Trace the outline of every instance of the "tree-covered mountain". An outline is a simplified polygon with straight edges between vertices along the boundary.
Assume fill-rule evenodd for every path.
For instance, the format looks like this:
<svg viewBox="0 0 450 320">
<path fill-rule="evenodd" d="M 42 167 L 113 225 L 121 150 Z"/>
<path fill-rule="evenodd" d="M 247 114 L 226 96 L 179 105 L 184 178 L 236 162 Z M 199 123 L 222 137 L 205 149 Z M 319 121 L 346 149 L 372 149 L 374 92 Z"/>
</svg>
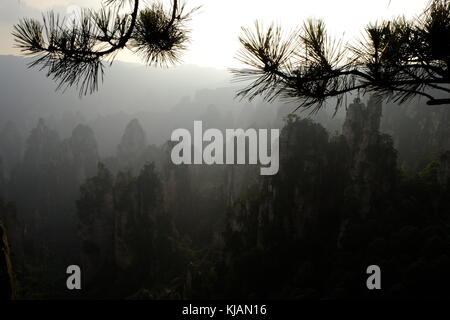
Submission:
<svg viewBox="0 0 450 320">
<path fill-rule="evenodd" d="M 337 298 L 381 296 L 365 292 L 365 266 L 378 263 L 383 271 L 383 297 L 448 297 L 444 287 L 450 282 L 444 270 L 450 266 L 449 213 L 449 108 L 426 106 L 423 101 L 415 100 L 403 106 L 391 104 L 382 105 L 375 97 L 350 97 L 345 109 L 340 109 L 335 116 L 333 103 L 317 114 L 293 113 L 294 104 L 267 104 L 258 99 L 251 103 L 234 100 L 235 89 L 227 84 L 225 73 L 197 68 L 173 69 L 174 92 L 167 91 L 171 78 L 139 66 L 120 64 L 113 68 L 101 93 L 80 100 L 76 93 L 53 94 L 53 84 L 41 74 L 26 71 L 24 59 L 15 57 L 0 57 L 0 63 L 8 72 L 0 74 L 2 100 L 0 104 L 0 175 L 1 219 L 8 238 L 9 259 L 14 270 L 16 295 L 21 298 L 243 298 Z M 280 128 L 280 171 L 275 177 L 261 177 L 256 166 L 228 165 L 174 165 L 169 158 L 174 143 L 169 141 L 172 130 L 182 127 L 192 131 L 193 120 L 202 120 L 205 128 Z M 80 293 L 68 292 L 65 287 L 65 268 L 72 264 L 79 264 L 86 276 L 85 289 Z M 144 80 L 124 91 L 120 84 L 128 72 L 137 73 Z M 12 273 L 1 271 L 2 282 Z"/>
<path fill-rule="evenodd" d="M 69 138 L 63 139 L 42 118 L 29 133 L 21 160 L 2 180 L 4 196 L 15 203 L 2 217 L 11 243 L 11 259 L 17 275 L 18 296 L 28 298 L 174 298 L 322 298 L 381 297 L 365 290 L 364 266 L 377 262 L 384 271 L 382 297 L 442 297 L 450 280 L 444 271 L 450 264 L 449 212 L 449 155 L 444 150 L 427 156 L 432 160 L 424 164 L 417 160 L 415 170 L 401 168 L 394 142 L 395 138 L 379 131 L 383 120 L 383 106 L 373 97 L 365 101 L 357 99 L 348 106 L 341 133 L 332 133 L 313 120 L 291 115 L 285 119 L 280 138 L 280 172 L 272 177 L 262 177 L 255 166 L 219 166 L 173 165 L 170 160 L 171 142 L 149 145 L 149 133 L 137 118 L 122 127 L 122 137 L 116 140 L 116 155 L 102 157 L 98 152 L 99 144 L 93 130 L 86 124 L 77 125 Z M 82 294 L 71 294 L 64 289 L 64 265 L 78 263 L 85 271 L 86 287 Z M 209 110 L 210 123 L 221 123 L 221 114 Z"/>
</svg>

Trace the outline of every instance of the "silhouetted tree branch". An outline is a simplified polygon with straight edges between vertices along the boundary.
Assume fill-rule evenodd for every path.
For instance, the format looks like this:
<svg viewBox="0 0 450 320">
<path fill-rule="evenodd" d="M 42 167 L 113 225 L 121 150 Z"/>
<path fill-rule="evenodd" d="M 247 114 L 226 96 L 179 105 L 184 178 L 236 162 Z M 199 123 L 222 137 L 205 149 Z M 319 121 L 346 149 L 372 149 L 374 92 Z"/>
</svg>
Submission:
<svg viewBox="0 0 450 320">
<path fill-rule="evenodd" d="M 189 31 L 186 26 L 192 15 L 198 8 L 186 12 L 185 5 L 178 0 L 173 1 L 171 12 L 167 12 L 162 4 L 156 2 L 147 8 L 139 10 L 140 0 L 105 0 L 105 5 L 97 12 L 87 9 L 81 11 L 80 16 L 72 21 L 68 21 L 51 11 L 43 16 L 43 22 L 28 18 L 22 19 L 14 27 L 13 33 L 17 46 L 24 54 L 37 57 L 29 66 L 47 70 L 47 76 L 52 77 L 58 84 L 58 89 L 76 86 L 80 91 L 80 95 L 91 93 L 98 89 L 99 80 L 103 80 L 105 62 L 112 63 L 120 50 L 127 48 L 142 55 L 149 66 L 153 64 L 164 66 L 178 62 L 182 51 L 186 49 L 185 45 L 189 40 Z M 128 3 L 132 8 L 132 13 L 123 15 L 118 12 Z"/>
<path fill-rule="evenodd" d="M 265 30 L 258 21 L 254 30 L 243 28 L 243 34 L 240 38 L 242 48 L 237 58 L 249 68 L 232 69 L 237 81 L 252 81 L 247 87 L 237 93 L 239 97 L 252 99 L 259 95 L 270 101 L 276 98 L 298 101 L 300 107 L 311 108 L 315 111 L 319 110 L 328 98 L 333 97 L 337 99 L 337 108 L 341 105 L 347 93 L 357 91 L 375 93 L 395 102 L 402 103 L 416 96 L 422 96 L 426 98 L 429 105 L 449 104 L 450 98 L 440 98 L 450 92 L 450 0 L 432 0 L 422 15 L 410 21 L 402 18 L 370 25 L 366 29 L 366 38 L 355 46 L 344 44 L 342 40 L 333 40 L 328 35 L 323 20 L 308 20 L 302 28 L 288 35 L 283 35 L 281 28 L 272 25 Z"/>
</svg>

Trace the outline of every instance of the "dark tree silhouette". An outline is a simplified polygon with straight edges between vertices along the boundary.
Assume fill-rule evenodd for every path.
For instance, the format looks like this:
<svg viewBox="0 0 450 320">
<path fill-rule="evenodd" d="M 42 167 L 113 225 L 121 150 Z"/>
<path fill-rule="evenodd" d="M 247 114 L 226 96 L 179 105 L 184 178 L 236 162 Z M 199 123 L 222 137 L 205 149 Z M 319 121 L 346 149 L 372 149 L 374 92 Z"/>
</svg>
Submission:
<svg viewBox="0 0 450 320">
<path fill-rule="evenodd" d="M 249 85 L 238 93 L 238 96 L 251 99 L 259 95 L 270 101 L 276 98 L 293 100 L 299 103 L 298 108 L 311 108 L 315 111 L 319 110 L 328 98 L 333 97 L 337 99 L 337 108 L 341 105 L 347 93 L 358 91 L 378 94 L 390 101 L 402 103 L 416 96 L 426 97 L 428 105 L 450 104 L 450 97 L 446 98 L 450 92 L 450 0 L 432 0 L 422 14 L 410 21 L 402 18 L 369 25 L 366 29 L 366 37 L 356 45 L 345 44 L 343 39 L 335 40 L 328 35 L 323 20 L 309 20 L 298 30 L 284 37 L 281 28 L 273 25 L 266 29 L 257 21 L 255 31 L 243 27 L 243 34 L 240 38 L 242 48 L 237 58 L 249 68 L 232 69 L 237 81 L 251 81 Z"/>
<path fill-rule="evenodd" d="M 11 255 L 7 236 L 6 231 L 0 218 L 0 300 L 6 300 L 15 299 L 15 290 L 14 275 L 12 267 L 11 259 Z M 0 201 L 0 211 L 6 208 L 1 198 Z"/>
<path fill-rule="evenodd" d="M 186 49 L 186 44 L 189 40 L 189 30 L 186 26 L 196 8 L 186 12 L 185 5 L 178 0 L 173 1 L 171 11 L 167 12 L 161 3 L 155 3 L 148 7 L 140 10 L 140 0 L 105 0 L 102 8 L 98 11 L 86 9 L 82 10 L 78 18 L 69 21 L 51 11 L 43 15 L 43 21 L 27 18 L 22 19 L 14 28 L 13 33 L 17 46 L 24 54 L 37 57 L 29 67 L 38 67 L 42 70 L 47 69 L 47 77 L 52 77 L 58 84 L 58 89 L 76 86 L 80 91 L 80 95 L 95 92 L 98 88 L 99 80 L 103 80 L 105 63 L 111 64 L 120 50 L 127 48 L 141 55 L 147 64 L 164 66 L 178 62 L 182 51 Z M 119 13 L 127 4 L 132 8 L 132 12 L 128 14 Z"/>
</svg>

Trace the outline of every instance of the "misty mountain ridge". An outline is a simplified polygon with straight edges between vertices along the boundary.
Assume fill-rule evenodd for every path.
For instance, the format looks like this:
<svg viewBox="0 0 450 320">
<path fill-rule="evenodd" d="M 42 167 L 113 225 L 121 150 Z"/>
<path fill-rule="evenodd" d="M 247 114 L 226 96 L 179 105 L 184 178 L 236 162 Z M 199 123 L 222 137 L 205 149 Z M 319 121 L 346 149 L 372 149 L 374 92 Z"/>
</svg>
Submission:
<svg viewBox="0 0 450 320">
<path fill-rule="evenodd" d="M 258 100 L 252 103 L 242 102 L 234 98 L 238 88 L 231 85 L 231 76 L 227 71 L 187 65 L 164 69 L 153 68 L 131 63 L 117 62 L 105 72 L 109 75 L 99 87 L 99 92 L 80 98 L 75 88 L 54 92 L 57 84 L 36 69 L 26 68 L 31 59 L 14 56 L 0 56 L 0 94 L 2 98 L 0 104 L 0 127 L 11 121 L 19 128 L 22 135 L 26 136 L 41 117 L 64 138 L 69 137 L 76 126 L 81 123 L 91 126 L 102 145 L 101 154 L 106 155 L 114 154 L 121 132 L 132 119 L 139 118 L 149 137 L 149 144 L 161 144 L 169 139 L 171 130 L 192 124 L 191 120 L 209 118 L 212 124 L 221 127 L 226 124 L 215 118 L 220 115 L 229 120 L 226 125 L 233 125 L 236 118 L 239 126 L 248 126 L 254 122 L 255 105 L 264 104 L 266 112 L 258 108 L 262 118 L 269 116 L 272 120 L 276 118 L 276 109 Z"/>
<path fill-rule="evenodd" d="M 6 134 L 6 140 L 16 141 L 20 150 L 30 132 L 42 117 L 48 126 L 56 131 L 61 139 L 68 139 L 79 124 L 90 126 L 98 143 L 100 158 L 115 156 L 124 130 L 133 119 L 138 119 L 146 135 L 148 145 L 163 145 L 169 140 L 173 130 L 179 128 L 192 130 L 193 120 L 202 120 L 205 128 L 282 128 L 285 117 L 295 109 L 296 104 L 283 102 L 269 103 L 259 98 L 252 101 L 236 99 L 236 93 L 245 85 L 233 83 L 231 74 L 226 71 L 189 65 L 167 68 L 155 68 L 137 64 L 118 62 L 106 70 L 105 81 L 94 94 L 80 98 L 76 89 L 70 88 L 64 92 L 55 90 L 57 85 L 42 72 L 27 68 L 28 58 L 0 55 L 0 96 L 0 126 Z M 381 131 L 392 136 L 401 161 L 412 163 L 438 151 L 446 150 L 450 147 L 448 119 L 450 112 L 446 106 L 429 107 L 418 98 L 399 106 L 390 102 L 383 105 L 381 119 Z M 296 113 L 303 118 L 309 117 L 322 125 L 332 135 L 340 133 L 348 106 L 356 96 L 350 94 L 344 106 L 334 115 L 335 102 L 332 98 L 318 114 L 311 114 L 308 110 Z"/>
</svg>

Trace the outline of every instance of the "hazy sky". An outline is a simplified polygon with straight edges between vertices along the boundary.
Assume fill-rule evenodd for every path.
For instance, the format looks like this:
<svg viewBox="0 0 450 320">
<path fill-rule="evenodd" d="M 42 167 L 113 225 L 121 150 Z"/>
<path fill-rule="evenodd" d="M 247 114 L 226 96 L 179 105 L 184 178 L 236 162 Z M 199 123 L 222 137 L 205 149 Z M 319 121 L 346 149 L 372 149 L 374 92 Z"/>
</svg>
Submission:
<svg viewBox="0 0 450 320">
<path fill-rule="evenodd" d="M 301 25 L 304 20 L 310 17 L 320 18 L 325 20 L 329 29 L 336 35 L 343 35 L 350 40 L 360 37 L 363 30 L 367 23 L 400 15 L 408 17 L 414 17 L 424 9 L 429 0 L 275 0 L 186 0 L 188 7 L 203 5 L 202 9 L 195 15 L 191 25 L 193 30 L 190 48 L 184 55 L 184 63 L 210 67 L 223 68 L 235 66 L 237 62 L 234 58 L 239 46 L 238 37 L 241 33 L 241 26 L 252 26 L 257 19 L 266 23 L 277 22 L 289 30 Z M 39 16 L 42 10 L 54 9 L 60 12 L 69 12 L 74 6 L 95 7 L 100 4 L 102 0 L 0 0 L 0 54 L 7 54 L 16 53 L 13 48 L 13 42 L 10 34 L 12 26 L 20 16 Z M 120 59 L 128 61 L 140 61 L 129 54 L 121 54 Z M 170 6 L 170 0 L 159 0 L 165 3 Z"/>
</svg>

